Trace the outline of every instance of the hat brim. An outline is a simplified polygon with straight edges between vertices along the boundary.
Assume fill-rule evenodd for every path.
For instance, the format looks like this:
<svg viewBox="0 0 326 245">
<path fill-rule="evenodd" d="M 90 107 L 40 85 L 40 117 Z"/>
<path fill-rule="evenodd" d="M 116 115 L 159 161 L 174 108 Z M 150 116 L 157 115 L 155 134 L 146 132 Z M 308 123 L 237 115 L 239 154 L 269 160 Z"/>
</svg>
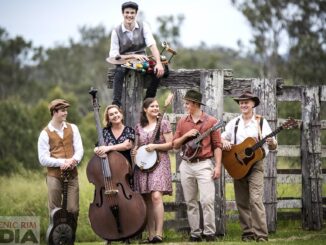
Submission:
<svg viewBox="0 0 326 245">
<path fill-rule="evenodd" d="M 185 97 L 182 99 L 194 102 L 204 106 L 205 106 L 207 105 L 199 101 L 193 99 L 191 98 Z"/>
<path fill-rule="evenodd" d="M 260 103 L 260 101 L 258 97 L 254 97 L 250 98 L 233 98 L 233 100 L 237 102 L 239 105 L 239 101 L 250 100 L 254 101 L 255 105 L 254 107 L 257 107 Z"/>
</svg>

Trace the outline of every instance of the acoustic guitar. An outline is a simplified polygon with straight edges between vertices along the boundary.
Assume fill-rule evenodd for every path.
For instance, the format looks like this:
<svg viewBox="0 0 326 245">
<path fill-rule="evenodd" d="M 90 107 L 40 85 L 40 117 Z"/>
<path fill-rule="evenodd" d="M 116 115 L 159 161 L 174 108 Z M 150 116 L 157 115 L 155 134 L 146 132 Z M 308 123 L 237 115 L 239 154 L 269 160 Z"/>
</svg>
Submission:
<svg viewBox="0 0 326 245">
<path fill-rule="evenodd" d="M 159 160 L 158 154 L 157 151 L 153 151 L 149 152 L 146 150 L 147 146 L 148 145 L 141 145 L 137 150 L 137 152 L 134 158 L 134 161 L 137 166 L 144 172 L 149 172 L 153 171 L 156 167 Z M 171 93 L 170 93 L 165 101 L 165 104 L 161 114 L 160 115 L 157 121 L 157 123 L 152 135 L 152 137 L 149 142 L 149 144 L 155 143 L 155 139 L 158 131 L 160 128 L 163 117 L 167 109 L 167 108 L 171 103 L 173 98 L 173 94 Z"/>
<path fill-rule="evenodd" d="M 191 137 L 186 143 L 181 146 L 181 150 L 180 154 L 181 158 L 187 161 L 190 161 L 195 158 L 198 153 L 200 148 L 201 148 L 201 141 L 206 137 L 212 132 L 224 126 L 224 122 L 222 120 L 220 121 L 212 127 L 207 130 L 202 134 L 198 133 L 198 134 L 195 138 Z"/>
<path fill-rule="evenodd" d="M 50 224 L 48 228 L 46 236 L 47 244 L 52 245 L 73 245 L 75 240 L 75 234 L 77 226 L 76 220 L 73 213 L 67 211 L 67 205 L 68 185 L 69 171 L 62 171 L 61 176 L 63 183 L 63 199 L 62 208 L 56 208 L 51 212 L 50 217 Z"/>
<path fill-rule="evenodd" d="M 222 155 L 222 163 L 228 172 L 231 177 L 237 180 L 242 178 L 246 176 L 255 163 L 261 160 L 265 157 L 265 151 L 263 147 L 262 147 L 266 141 L 267 138 L 272 137 L 279 133 L 281 130 L 293 128 L 298 126 L 297 120 L 290 118 L 274 131 L 259 141 L 253 137 L 249 137 L 245 139 L 242 143 L 236 145 L 232 145 L 231 151 L 223 150 Z"/>
</svg>

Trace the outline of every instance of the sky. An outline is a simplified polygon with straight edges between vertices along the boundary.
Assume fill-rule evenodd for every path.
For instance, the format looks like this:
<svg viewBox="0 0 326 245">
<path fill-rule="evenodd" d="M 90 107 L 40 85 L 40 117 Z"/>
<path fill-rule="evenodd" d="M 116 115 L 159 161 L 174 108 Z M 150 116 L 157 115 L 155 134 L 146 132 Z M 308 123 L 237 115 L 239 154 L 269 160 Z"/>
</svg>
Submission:
<svg viewBox="0 0 326 245">
<path fill-rule="evenodd" d="M 104 26 L 106 30 L 110 30 L 117 25 L 122 22 L 121 5 L 127 0 L 0 0 L 0 26 L 6 29 L 11 38 L 18 35 L 23 36 L 25 40 L 32 41 L 34 46 L 53 47 L 59 44 L 67 44 L 69 38 L 79 41 L 79 35 L 78 28 L 83 26 L 94 27 L 100 24 Z M 244 16 L 231 4 L 231 0 L 133 0 L 139 4 L 139 11 L 144 12 L 144 20 L 149 23 L 153 32 L 157 34 L 158 23 L 155 19 L 159 16 L 164 16 L 184 14 L 185 19 L 181 28 L 181 42 L 184 47 L 197 47 L 201 42 L 205 42 L 207 46 L 212 46 L 216 45 L 235 49 L 239 49 L 237 43 L 239 39 L 247 46 L 251 37 L 251 30 L 249 25 Z"/>
</svg>

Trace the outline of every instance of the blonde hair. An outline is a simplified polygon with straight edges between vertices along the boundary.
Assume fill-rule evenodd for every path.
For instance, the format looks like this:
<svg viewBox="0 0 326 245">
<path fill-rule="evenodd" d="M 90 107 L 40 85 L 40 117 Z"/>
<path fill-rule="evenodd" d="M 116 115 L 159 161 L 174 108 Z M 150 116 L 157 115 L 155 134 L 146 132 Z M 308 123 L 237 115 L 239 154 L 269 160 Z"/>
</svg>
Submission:
<svg viewBox="0 0 326 245">
<path fill-rule="evenodd" d="M 113 105 L 108 105 L 105 110 L 103 116 L 103 124 L 106 128 L 107 127 L 111 126 L 111 124 L 109 120 L 108 111 L 113 108 L 115 108 L 121 113 L 122 117 L 122 123 L 124 122 L 123 115 L 123 110 L 119 107 L 117 105 L 111 104 Z"/>
</svg>

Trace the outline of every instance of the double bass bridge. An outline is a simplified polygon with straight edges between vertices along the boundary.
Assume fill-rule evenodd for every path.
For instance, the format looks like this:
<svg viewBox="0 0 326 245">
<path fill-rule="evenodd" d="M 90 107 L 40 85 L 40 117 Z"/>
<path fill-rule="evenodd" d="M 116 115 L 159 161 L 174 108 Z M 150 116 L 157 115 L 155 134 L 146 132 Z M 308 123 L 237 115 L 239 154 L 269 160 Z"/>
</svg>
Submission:
<svg viewBox="0 0 326 245">
<path fill-rule="evenodd" d="M 119 190 L 117 189 L 114 190 L 112 189 L 108 190 L 105 190 L 104 194 L 109 196 L 113 196 L 118 194 L 119 192 Z"/>
</svg>

